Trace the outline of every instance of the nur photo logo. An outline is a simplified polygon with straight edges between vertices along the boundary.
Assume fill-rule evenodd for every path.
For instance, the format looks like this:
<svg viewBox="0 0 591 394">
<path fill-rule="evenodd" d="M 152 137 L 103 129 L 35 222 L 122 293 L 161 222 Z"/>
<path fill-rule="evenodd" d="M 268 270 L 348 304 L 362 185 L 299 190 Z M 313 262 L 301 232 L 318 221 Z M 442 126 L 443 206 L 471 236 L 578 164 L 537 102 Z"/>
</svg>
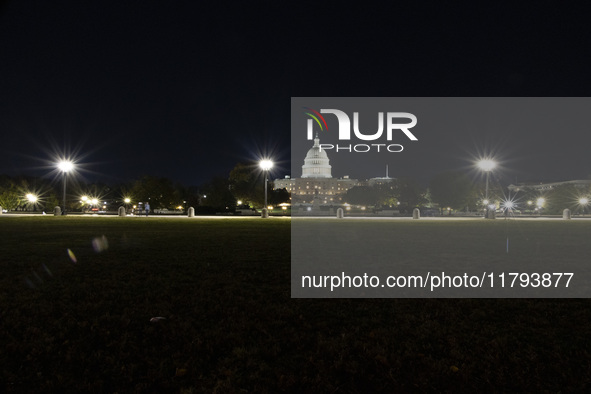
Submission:
<svg viewBox="0 0 591 394">
<path fill-rule="evenodd" d="M 333 149 L 337 152 L 344 151 L 361 153 L 372 152 L 389 152 L 393 153 L 402 152 L 403 146 L 398 143 L 389 143 L 403 135 L 411 141 L 419 141 L 410 129 L 417 125 L 417 118 L 414 114 L 406 112 L 377 112 L 378 122 L 377 131 L 361 130 L 360 125 L 360 112 L 352 112 L 353 123 L 347 112 L 337 109 L 321 109 L 317 111 L 308 107 L 303 107 L 304 113 L 307 117 L 306 130 L 307 140 L 313 140 L 315 124 L 323 132 L 328 131 L 328 124 L 323 114 L 335 115 L 328 117 L 331 124 L 335 119 L 338 124 L 338 142 L 355 140 L 376 142 L 377 143 L 343 144 L 320 144 L 321 149 L 329 150 Z"/>
</svg>

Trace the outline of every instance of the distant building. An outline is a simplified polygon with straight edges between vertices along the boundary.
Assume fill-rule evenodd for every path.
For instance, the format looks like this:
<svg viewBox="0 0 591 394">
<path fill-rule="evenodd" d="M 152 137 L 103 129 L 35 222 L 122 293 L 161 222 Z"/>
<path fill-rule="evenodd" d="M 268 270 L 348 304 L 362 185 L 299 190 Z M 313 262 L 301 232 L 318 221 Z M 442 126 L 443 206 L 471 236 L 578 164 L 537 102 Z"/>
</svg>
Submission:
<svg viewBox="0 0 591 394">
<path fill-rule="evenodd" d="M 342 203 L 342 195 L 351 188 L 359 184 L 357 179 L 351 179 L 347 176 L 340 178 L 332 178 L 332 169 L 326 151 L 321 149 L 318 134 L 314 140 L 314 144 L 307 153 L 302 168 L 302 174 L 301 178 L 295 178 L 285 177 L 285 179 L 278 179 L 274 180 L 274 189 L 280 189 L 284 188 L 291 193 L 292 199 L 292 204 L 301 203 L 312 203 L 315 197 L 323 204 Z"/>
<path fill-rule="evenodd" d="M 532 190 L 541 192 L 551 190 L 558 186 L 569 185 L 573 185 L 578 188 L 587 188 L 591 186 L 591 180 L 570 180 L 572 181 L 567 181 L 547 183 L 520 183 L 516 185 L 512 184 L 508 186 L 508 190 L 512 192 L 517 192 L 527 190 Z"/>
<path fill-rule="evenodd" d="M 367 186 L 382 186 L 390 183 L 396 180 L 396 178 L 393 178 L 389 177 L 388 172 L 388 167 L 386 164 L 386 173 L 385 177 L 378 177 L 370 178 L 367 182 Z"/>
</svg>

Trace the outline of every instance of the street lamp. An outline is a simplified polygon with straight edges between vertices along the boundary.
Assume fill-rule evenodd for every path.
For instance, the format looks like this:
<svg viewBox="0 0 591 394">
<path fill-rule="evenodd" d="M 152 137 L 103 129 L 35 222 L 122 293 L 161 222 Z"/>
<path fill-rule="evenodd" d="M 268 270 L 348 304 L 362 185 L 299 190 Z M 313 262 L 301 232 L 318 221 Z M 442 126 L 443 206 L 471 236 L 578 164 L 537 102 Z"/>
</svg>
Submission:
<svg viewBox="0 0 591 394">
<path fill-rule="evenodd" d="M 58 169 L 62 171 L 63 175 L 63 210 L 62 214 L 66 214 L 66 189 L 67 173 L 73 170 L 74 166 L 73 162 L 68 160 L 63 160 L 58 163 Z"/>
<path fill-rule="evenodd" d="M 264 207 L 267 207 L 267 188 L 268 176 L 268 172 L 273 166 L 273 162 L 270 160 L 266 159 L 259 161 L 259 164 L 261 168 L 264 172 L 265 178 L 265 182 L 264 193 L 265 191 Z M 265 214 L 263 213 L 262 213 L 263 217 L 267 217 L 263 215 Z"/>
<path fill-rule="evenodd" d="M 495 168 L 497 164 L 493 160 L 489 159 L 482 159 L 477 163 L 478 167 L 486 173 L 486 179 L 485 198 L 488 202 L 489 177 L 489 173 Z M 488 219 L 488 209 L 485 214 Z"/>
<path fill-rule="evenodd" d="M 517 207 L 513 200 L 507 199 L 505 200 L 504 200 L 502 204 L 503 212 L 505 216 L 506 219 L 508 215 L 513 213 L 513 208 Z"/>
<path fill-rule="evenodd" d="M 489 173 L 496 167 L 497 163 L 490 159 L 483 159 L 478 162 L 478 167 L 482 170 L 486 172 L 486 186 L 485 199 L 488 200 L 488 193 Z"/>
<path fill-rule="evenodd" d="M 127 213 L 129 209 L 128 207 L 131 201 L 132 200 L 128 197 L 126 197 L 124 198 L 125 208 L 125 212 Z"/>
<path fill-rule="evenodd" d="M 536 202 L 537 209 L 539 214 L 541 214 L 541 211 L 546 201 L 543 197 L 541 197 L 537 199 Z"/>
<path fill-rule="evenodd" d="M 83 194 L 80 201 L 82 205 L 82 212 L 87 212 L 89 201 L 89 200 L 88 196 L 84 195 Z"/>
<path fill-rule="evenodd" d="M 27 204 L 29 207 L 33 207 L 33 211 L 35 208 L 36 204 L 38 200 L 38 197 L 35 195 L 31 193 L 27 193 L 25 196 L 28 202 Z"/>
<path fill-rule="evenodd" d="M 582 215 L 584 215 L 585 211 L 585 206 L 588 205 L 589 201 L 589 199 L 585 197 L 583 197 L 579 199 L 579 204 L 581 205 L 582 211 Z"/>
</svg>

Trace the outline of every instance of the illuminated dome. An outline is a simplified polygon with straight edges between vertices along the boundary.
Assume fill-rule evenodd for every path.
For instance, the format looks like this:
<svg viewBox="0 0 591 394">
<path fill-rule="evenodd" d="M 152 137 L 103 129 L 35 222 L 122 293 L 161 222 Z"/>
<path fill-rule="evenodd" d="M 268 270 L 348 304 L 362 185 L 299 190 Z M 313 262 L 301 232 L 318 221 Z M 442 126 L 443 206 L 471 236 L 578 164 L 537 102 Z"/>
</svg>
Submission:
<svg viewBox="0 0 591 394">
<path fill-rule="evenodd" d="M 332 178 L 331 171 L 331 165 L 329 164 L 329 160 L 325 150 L 320 147 L 318 135 L 316 135 L 313 147 L 308 152 L 304 161 L 304 165 L 302 167 L 302 178 Z"/>
</svg>

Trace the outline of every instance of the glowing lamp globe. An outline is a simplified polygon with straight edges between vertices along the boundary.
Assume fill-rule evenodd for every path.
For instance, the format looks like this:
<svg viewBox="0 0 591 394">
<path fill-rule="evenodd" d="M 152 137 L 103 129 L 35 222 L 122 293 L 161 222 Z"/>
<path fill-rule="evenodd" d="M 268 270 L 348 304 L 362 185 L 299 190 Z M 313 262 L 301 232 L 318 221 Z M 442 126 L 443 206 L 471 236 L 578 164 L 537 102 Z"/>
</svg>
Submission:
<svg viewBox="0 0 591 394">
<path fill-rule="evenodd" d="M 74 165 L 71 161 L 63 160 L 65 161 L 60 161 L 58 164 L 58 168 L 63 172 L 68 172 L 72 170 L 74 166 Z"/>
<path fill-rule="evenodd" d="M 492 171 L 496 166 L 497 165 L 495 161 L 489 159 L 485 159 L 478 162 L 478 167 L 484 171 L 489 172 L 487 171 Z"/>
<path fill-rule="evenodd" d="M 273 162 L 270 160 L 261 160 L 259 164 L 262 170 L 266 171 L 270 170 L 273 166 Z"/>
</svg>

